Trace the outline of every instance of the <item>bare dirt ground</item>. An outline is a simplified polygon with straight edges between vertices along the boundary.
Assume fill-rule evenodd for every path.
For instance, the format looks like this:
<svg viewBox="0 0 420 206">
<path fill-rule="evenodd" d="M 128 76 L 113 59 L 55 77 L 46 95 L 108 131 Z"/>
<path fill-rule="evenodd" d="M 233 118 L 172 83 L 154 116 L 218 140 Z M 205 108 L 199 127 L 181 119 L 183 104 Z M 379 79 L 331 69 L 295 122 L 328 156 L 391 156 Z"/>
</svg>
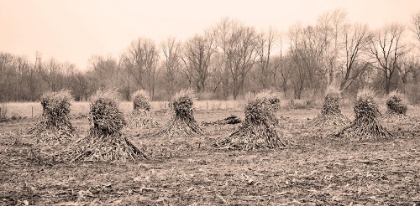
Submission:
<svg viewBox="0 0 420 206">
<path fill-rule="evenodd" d="M 298 110 L 290 111 L 282 110 L 277 113 L 280 121 L 277 129 L 288 146 L 283 150 L 234 151 L 217 149 L 212 146 L 214 141 L 226 137 L 239 126 L 213 126 L 203 127 L 207 134 L 203 136 L 182 136 L 170 138 L 164 137 L 151 138 L 145 135 L 148 131 L 137 129 L 127 129 L 124 134 L 149 156 L 149 160 L 132 163 L 102 162 L 91 162 L 73 163 L 56 161 L 51 155 L 63 149 L 64 145 L 39 148 L 31 143 L 30 136 L 24 135 L 36 121 L 31 119 L 11 121 L 0 124 L 0 205 L 225 205 L 416 205 L 420 205 L 420 181 L 419 177 L 420 141 L 420 118 L 415 115 L 399 119 L 382 119 L 383 124 L 396 135 L 393 139 L 363 141 L 335 139 L 326 135 L 341 129 L 334 126 L 323 128 L 313 128 L 304 124 L 320 111 L 316 110 Z M 243 112 L 218 111 L 197 111 L 195 117 L 199 122 L 216 120 L 234 114 L 244 118 Z M 71 120 L 80 136 L 84 136 L 89 128 L 87 118 Z M 156 120 L 163 124 L 170 118 L 170 113 L 156 115 Z M 346 112 L 352 120 L 350 109 Z"/>
</svg>

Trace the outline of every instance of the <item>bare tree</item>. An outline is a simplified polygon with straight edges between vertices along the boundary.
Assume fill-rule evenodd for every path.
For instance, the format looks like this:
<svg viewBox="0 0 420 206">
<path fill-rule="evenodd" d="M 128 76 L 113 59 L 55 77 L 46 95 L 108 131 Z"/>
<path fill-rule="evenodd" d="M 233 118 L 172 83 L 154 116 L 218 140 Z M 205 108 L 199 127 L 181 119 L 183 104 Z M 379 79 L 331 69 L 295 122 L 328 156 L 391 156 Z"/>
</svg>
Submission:
<svg viewBox="0 0 420 206">
<path fill-rule="evenodd" d="M 165 77 L 165 84 L 166 92 L 169 97 L 174 95 L 177 88 L 176 82 L 178 74 L 181 70 L 181 43 L 174 38 L 170 36 L 167 40 L 162 42 L 161 45 L 161 49 L 163 53 L 165 59 L 163 61 L 163 65 L 165 69 L 165 74 L 164 79 Z"/>
<path fill-rule="evenodd" d="M 290 81 L 291 73 L 291 69 L 290 58 L 284 57 L 282 53 L 273 57 L 273 67 L 272 74 L 275 88 L 281 88 L 284 94 L 286 95 L 288 90 L 288 85 Z"/>
<path fill-rule="evenodd" d="M 310 26 L 304 27 L 298 24 L 290 28 L 289 33 L 289 37 L 291 41 L 290 46 L 289 57 L 294 63 L 290 66 L 294 69 L 291 71 L 292 83 L 294 88 L 295 98 L 300 99 L 302 93 L 305 88 L 316 89 L 322 84 L 325 76 L 325 71 L 323 68 L 323 58 L 327 45 L 327 41 L 324 40 L 322 34 L 318 31 L 316 27 Z"/>
<path fill-rule="evenodd" d="M 414 32 L 415 36 L 418 41 L 419 44 L 420 42 L 420 11 L 416 13 L 412 16 L 412 31 Z"/>
<path fill-rule="evenodd" d="M 127 50 L 122 57 L 122 65 L 132 76 L 136 83 L 139 88 L 144 89 L 148 91 L 153 101 L 155 91 L 156 77 L 157 68 L 159 60 L 159 53 L 154 41 L 150 39 L 144 38 L 139 38 L 131 43 Z"/>
<path fill-rule="evenodd" d="M 41 60 L 41 54 L 40 52 L 36 52 L 35 62 L 33 66 L 29 70 L 30 73 L 28 77 L 28 85 L 30 92 L 30 100 L 33 101 L 34 101 L 39 91 L 41 86 L 39 85 L 38 76 L 40 68 Z"/>
<path fill-rule="evenodd" d="M 370 41 L 372 37 L 367 25 L 355 24 L 351 25 L 349 24 L 344 28 L 343 35 L 345 51 L 345 66 L 341 70 L 341 76 L 340 89 L 343 91 L 349 88 L 352 84 L 369 66 L 369 62 L 362 59 L 364 53 L 369 45 Z"/>
<path fill-rule="evenodd" d="M 76 101 L 80 101 L 84 99 L 86 100 L 88 99 L 89 91 L 89 85 L 88 80 L 85 74 L 81 72 L 76 72 L 72 78 L 71 84 L 70 87 L 72 91 L 72 93 Z"/>
<path fill-rule="evenodd" d="M 418 72 L 419 74 L 420 63 L 418 59 L 415 55 L 405 55 L 405 56 L 401 58 L 399 63 L 398 70 L 402 85 L 403 86 L 402 91 L 405 93 L 406 88 L 407 84 L 412 83 L 416 83 L 416 81 L 415 77 Z"/>
<path fill-rule="evenodd" d="M 257 67 L 259 68 L 260 74 L 260 82 L 263 89 L 268 89 L 271 82 L 270 81 L 270 75 L 273 74 L 272 68 L 273 66 L 271 61 L 271 56 L 273 49 L 275 41 L 276 36 L 276 32 L 271 27 L 267 33 L 263 31 L 257 35 L 257 41 L 256 51 L 257 57 Z"/>
<path fill-rule="evenodd" d="M 96 90 L 100 88 L 114 88 L 118 86 L 117 79 L 117 66 L 118 68 L 117 62 L 114 58 L 110 56 L 106 57 L 94 55 L 89 59 L 91 71 L 91 79 L 93 79 L 93 90 Z"/>
<path fill-rule="evenodd" d="M 385 90 L 386 94 L 390 93 L 392 80 L 394 76 L 398 70 L 399 64 L 399 59 L 410 50 L 405 45 L 401 43 L 401 38 L 403 33 L 405 29 L 403 25 L 394 23 L 394 24 L 387 25 L 380 30 L 378 30 L 375 34 L 370 40 L 370 50 L 373 57 L 376 60 L 377 64 L 376 68 L 383 72 L 383 77 Z"/>
<path fill-rule="evenodd" d="M 221 21 L 216 27 L 216 31 L 218 39 L 218 43 L 224 55 L 225 64 L 225 68 L 230 71 L 230 75 L 232 80 L 232 90 L 233 98 L 236 99 L 239 93 L 239 92 L 243 90 L 246 77 L 252 68 L 256 60 L 256 55 L 257 37 L 256 33 L 255 28 L 247 26 L 242 23 L 238 21 L 232 20 L 226 18 Z"/>
<path fill-rule="evenodd" d="M 206 82 L 209 76 L 209 70 L 212 58 L 212 56 L 216 51 L 214 38 L 209 32 L 204 35 L 196 35 L 184 43 L 184 50 L 183 54 L 182 59 L 185 65 L 185 70 L 187 74 L 190 78 L 191 83 L 193 83 L 198 93 L 203 92 L 206 88 Z"/>
<path fill-rule="evenodd" d="M 13 68 L 12 64 L 14 60 L 14 56 L 13 55 L 9 53 L 5 53 L 1 52 L 0 55 L 0 101 L 9 101 L 12 97 L 11 90 L 12 84 L 12 80 L 14 75 Z"/>
<path fill-rule="evenodd" d="M 318 19 L 316 26 L 316 33 L 318 37 L 318 44 L 323 50 L 322 58 L 320 58 L 320 65 L 325 71 L 327 80 L 326 83 L 329 84 L 333 83 L 335 73 L 338 69 L 341 62 L 340 61 L 341 52 L 343 45 L 340 38 L 342 32 L 347 21 L 347 12 L 342 9 L 336 9 L 336 10 L 322 14 Z"/>
<path fill-rule="evenodd" d="M 64 82 L 63 79 L 63 72 L 62 67 L 58 61 L 53 58 L 52 58 L 44 64 L 42 66 L 42 70 L 41 75 L 42 73 L 42 78 L 46 84 L 47 84 L 49 89 L 47 90 L 55 92 L 60 90 L 63 89 Z"/>
</svg>

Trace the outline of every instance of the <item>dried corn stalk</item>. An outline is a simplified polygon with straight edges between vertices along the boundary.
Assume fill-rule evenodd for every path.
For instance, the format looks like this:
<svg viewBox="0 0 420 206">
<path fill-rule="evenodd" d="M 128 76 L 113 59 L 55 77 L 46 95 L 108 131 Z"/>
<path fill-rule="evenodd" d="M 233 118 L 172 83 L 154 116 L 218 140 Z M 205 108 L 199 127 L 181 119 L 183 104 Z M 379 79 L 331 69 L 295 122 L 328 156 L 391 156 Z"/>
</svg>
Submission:
<svg viewBox="0 0 420 206">
<path fill-rule="evenodd" d="M 120 161 L 124 162 L 129 161 L 135 161 L 146 157 L 140 150 L 129 141 L 126 137 L 122 136 L 122 130 L 126 123 L 123 115 L 119 110 L 117 106 L 118 102 L 117 94 L 112 91 L 103 91 L 99 90 L 91 100 L 89 116 L 89 119 L 91 127 L 88 136 L 78 141 L 72 145 L 68 151 L 70 157 L 72 161 Z"/>
<path fill-rule="evenodd" d="M 133 110 L 130 116 L 129 121 L 129 127 L 134 128 L 140 127 L 141 128 L 152 128 L 159 127 L 159 123 L 155 121 L 153 117 L 150 115 L 150 111 L 151 105 L 150 107 L 149 99 L 147 94 L 148 93 L 143 90 L 139 90 L 132 95 L 133 103 Z"/>
<path fill-rule="evenodd" d="M 41 103 L 43 111 L 40 121 L 36 123 L 35 127 L 30 130 L 28 134 L 32 134 L 37 144 L 46 144 L 51 145 L 56 144 L 67 143 L 71 141 L 74 137 L 75 128 L 74 128 L 69 120 L 70 107 L 72 98 L 71 94 L 67 91 L 64 90 L 59 92 L 52 92 L 44 93 L 41 98 Z"/>
<path fill-rule="evenodd" d="M 374 99 L 374 94 L 371 90 L 365 89 L 358 93 L 356 102 L 354 108 L 356 119 L 348 126 L 342 129 L 339 133 L 335 134 L 336 137 L 349 138 L 367 139 L 386 138 L 393 136 L 390 132 L 379 123 L 378 118 L 381 115 L 377 105 Z"/>
<path fill-rule="evenodd" d="M 272 93 L 267 91 L 263 92 L 258 94 L 254 97 L 248 100 L 248 104 L 245 108 L 245 119 L 240 128 L 225 139 L 214 144 L 213 146 L 225 148 L 243 150 L 251 150 L 263 148 L 275 149 L 284 147 L 285 145 L 280 139 L 274 127 L 278 124 L 278 121 L 274 114 L 275 109 L 278 108 L 279 99 Z"/>
<path fill-rule="evenodd" d="M 133 110 L 143 110 L 150 111 L 151 106 L 150 108 L 149 98 L 146 91 L 142 90 L 141 90 L 134 92 L 132 96 L 133 106 Z"/>
<path fill-rule="evenodd" d="M 189 90 L 183 90 L 176 94 L 172 101 L 171 106 L 174 112 L 174 114 L 164 128 L 163 128 L 156 133 L 151 136 L 166 135 L 170 136 L 177 135 L 184 135 L 199 134 L 203 134 L 204 132 L 197 122 L 194 117 L 193 110 L 194 112 L 193 105 L 193 92 Z"/>
<path fill-rule="evenodd" d="M 405 115 L 407 111 L 407 104 L 406 106 L 404 95 L 398 92 L 394 91 L 389 94 L 387 102 L 386 101 L 387 107 L 387 113 L 390 114 Z"/>
<path fill-rule="evenodd" d="M 340 91 L 336 90 L 329 90 L 324 99 L 323 108 L 322 106 L 321 114 L 317 116 L 312 120 L 309 123 L 309 125 L 316 126 L 320 126 L 341 125 L 346 125 L 350 123 L 350 120 L 345 116 L 341 113 L 340 104 L 339 102 L 341 98 L 341 94 Z"/>
</svg>

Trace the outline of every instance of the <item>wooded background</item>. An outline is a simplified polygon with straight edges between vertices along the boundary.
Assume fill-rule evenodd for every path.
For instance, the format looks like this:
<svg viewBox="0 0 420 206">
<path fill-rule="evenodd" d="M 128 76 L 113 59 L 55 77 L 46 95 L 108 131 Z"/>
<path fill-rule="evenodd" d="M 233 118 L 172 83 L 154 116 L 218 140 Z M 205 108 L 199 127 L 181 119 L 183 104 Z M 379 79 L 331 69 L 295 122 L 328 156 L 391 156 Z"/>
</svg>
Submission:
<svg viewBox="0 0 420 206">
<path fill-rule="evenodd" d="M 170 37 L 159 43 L 145 37 L 136 38 L 119 57 L 93 55 L 89 61 L 88 68 L 78 68 L 70 62 L 60 62 L 54 59 L 42 59 L 42 54 L 37 52 L 36 59 L 31 59 L 4 51 L 0 53 L 0 102 L 21 101 L 38 101 L 43 92 L 69 89 L 76 101 L 83 101 L 100 88 L 114 88 L 128 101 L 135 90 L 143 89 L 149 92 L 152 100 L 167 100 L 181 89 L 192 88 L 197 92 L 199 99 L 217 99 L 221 100 L 242 98 L 246 93 L 269 89 L 284 93 L 285 97 L 292 99 L 308 99 L 322 97 L 327 85 L 333 85 L 341 89 L 345 95 L 353 96 L 359 88 L 370 87 L 374 89 L 380 94 L 386 94 L 396 89 L 406 94 L 410 101 L 415 104 L 420 102 L 419 86 L 420 74 L 419 49 L 420 41 L 420 12 L 413 14 L 411 22 L 386 24 L 381 29 L 371 30 L 368 25 L 349 22 L 345 10 L 340 9 L 321 14 L 314 25 L 304 25 L 297 23 L 285 31 L 279 31 L 274 28 L 259 30 L 236 19 L 224 18 L 212 26 L 184 41 L 180 41 L 175 37 Z"/>
</svg>

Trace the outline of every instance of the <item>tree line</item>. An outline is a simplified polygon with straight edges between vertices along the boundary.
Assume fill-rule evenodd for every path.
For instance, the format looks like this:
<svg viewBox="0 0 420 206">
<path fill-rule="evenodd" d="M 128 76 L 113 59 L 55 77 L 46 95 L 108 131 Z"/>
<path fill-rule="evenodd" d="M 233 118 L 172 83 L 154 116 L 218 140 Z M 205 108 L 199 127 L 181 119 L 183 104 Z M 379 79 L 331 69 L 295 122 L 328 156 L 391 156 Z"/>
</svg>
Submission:
<svg viewBox="0 0 420 206">
<path fill-rule="evenodd" d="M 167 100 L 181 89 L 190 88 L 195 90 L 201 99 L 235 99 L 243 97 L 246 93 L 269 89 L 282 92 L 286 97 L 295 99 L 310 98 L 322 95 L 327 86 L 332 85 L 341 89 L 345 94 L 354 95 L 359 88 L 370 87 L 381 93 L 386 94 L 396 89 L 406 94 L 414 104 L 420 101 L 419 89 L 420 71 L 419 53 L 420 37 L 420 12 L 413 14 L 410 24 L 395 23 L 387 24 L 377 30 L 371 30 L 366 24 L 354 23 L 349 21 L 345 10 L 339 9 L 320 15 L 314 25 L 304 25 L 300 23 L 290 26 L 288 30 L 281 32 L 273 28 L 259 30 L 236 19 L 224 18 L 214 25 L 184 41 L 169 37 L 160 43 L 148 38 L 141 37 L 131 42 L 119 57 L 93 55 L 89 60 L 88 68 L 79 71 L 74 64 L 67 62 L 60 62 L 54 59 L 44 60 L 39 52 L 34 60 L 0 51 L 0 101 L 37 101 L 44 92 L 68 89 L 77 101 L 87 100 L 98 88 L 108 88 L 115 89 L 128 101 L 134 91 L 141 89 L 147 90 L 153 100 Z"/>
</svg>

